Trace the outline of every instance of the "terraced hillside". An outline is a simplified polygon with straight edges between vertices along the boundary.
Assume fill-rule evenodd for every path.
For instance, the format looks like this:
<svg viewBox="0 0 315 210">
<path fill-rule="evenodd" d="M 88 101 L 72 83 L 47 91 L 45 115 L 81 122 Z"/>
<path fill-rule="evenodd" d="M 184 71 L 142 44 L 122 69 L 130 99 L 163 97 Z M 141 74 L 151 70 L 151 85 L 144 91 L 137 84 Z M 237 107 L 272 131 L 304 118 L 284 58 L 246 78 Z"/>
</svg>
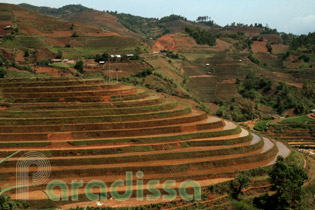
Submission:
<svg viewBox="0 0 315 210">
<path fill-rule="evenodd" d="M 267 122 L 265 128 L 268 132 L 269 135 L 273 137 L 286 142 L 294 147 L 305 149 L 315 149 L 315 119 L 314 114 L 308 114 L 310 115 L 300 117 L 290 118 L 280 121 L 273 121 Z"/>
<path fill-rule="evenodd" d="M 0 115 L 0 158 L 5 157 L 20 149 L 25 150 L 1 165 L 0 186 L 4 188 L 15 185 L 16 175 L 16 164 L 19 156 L 28 151 L 37 151 L 46 155 L 51 163 L 51 174 L 47 182 L 57 179 L 64 181 L 71 187 L 71 180 L 82 180 L 86 183 L 94 179 L 101 180 L 108 185 L 119 179 L 124 179 L 126 171 L 139 172 L 144 171 L 143 181 L 158 180 L 162 183 L 166 180 L 172 180 L 181 181 L 189 179 L 199 181 L 202 187 L 206 187 L 213 183 L 232 178 L 236 170 L 245 170 L 269 165 L 275 163 L 277 155 L 288 156 L 290 152 L 283 144 L 255 135 L 233 123 L 191 108 L 189 105 L 150 93 L 144 90 L 116 83 L 106 83 L 102 80 L 87 80 L 64 78 L 65 79 L 49 79 L 27 80 L 23 79 L 0 80 L 0 86 L 4 102 L 1 106 Z M 30 200 L 41 200 L 43 204 L 47 198 L 39 189 L 46 189 L 44 184 L 31 189 Z M 79 188 L 79 205 L 88 200 L 84 195 L 84 189 Z M 36 173 L 38 167 L 30 167 L 30 174 Z M 70 201 L 62 201 L 61 205 L 77 203 Z M 17 197 L 12 190 L 12 198 Z M 146 188 L 144 194 L 150 194 Z"/>
</svg>

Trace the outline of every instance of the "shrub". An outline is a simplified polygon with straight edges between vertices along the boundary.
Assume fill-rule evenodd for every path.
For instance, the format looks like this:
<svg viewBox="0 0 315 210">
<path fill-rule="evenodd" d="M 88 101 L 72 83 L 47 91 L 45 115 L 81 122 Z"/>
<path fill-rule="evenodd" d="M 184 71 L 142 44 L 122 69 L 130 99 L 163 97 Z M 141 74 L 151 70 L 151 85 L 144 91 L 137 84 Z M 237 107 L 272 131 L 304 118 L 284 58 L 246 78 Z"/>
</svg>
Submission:
<svg viewBox="0 0 315 210">
<path fill-rule="evenodd" d="M 134 76 L 140 78 L 144 78 L 152 74 L 153 72 L 154 71 L 150 68 L 147 68 L 143 70 L 143 71 L 135 73 Z"/>
<path fill-rule="evenodd" d="M 49 66 L 49 60 L 39 60 L 41 61 L 37 61 L 36 64 L 38 66 Z"/>
<path fill-rule="evenodd" d="M 74 68 L 80 72 L 82 75 L 83 71 L 84 65 L 82 60 L 78 60 L 75 65 Z"/>
<path fill-rule="evenodd" d="M 7 74 L 6 70 L 4 68 L 0 68 L 0 78 L 4 78 Z"/>
<path fill-rule="evenodd" d="M 251 61 L 256 64 L 259 65 L 260 63 L 260 61 L 251 54 L 247 57 L 251 60 L 249 61 Z"/>
<path fill-rule="evenodd" d="M 80 36 L 75 32 L 70 36 L 74 38 L 76 38 Z"/>
</svg>

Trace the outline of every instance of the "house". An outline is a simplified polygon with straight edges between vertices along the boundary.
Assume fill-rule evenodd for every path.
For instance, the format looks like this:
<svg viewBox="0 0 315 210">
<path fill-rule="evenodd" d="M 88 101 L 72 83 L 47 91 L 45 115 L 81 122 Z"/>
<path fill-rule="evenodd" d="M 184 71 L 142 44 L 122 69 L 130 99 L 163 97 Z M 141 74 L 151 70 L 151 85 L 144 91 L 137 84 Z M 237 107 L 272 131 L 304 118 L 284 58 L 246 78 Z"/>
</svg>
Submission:
<svg viewBox="0 0 315 210">
<path fill-rule="evenodd" d="M 116 60 L 122 59 L 120 58 L 123 56 L 119 55 L 111 55 L 112 60 L 113 59 L 116 58 Z"/>
<path fill-rule="evenodd" d="M 135 55 L 133 54 L 126 54 L 127 57 L 133 57 Z"/>
<path fill-rule="evenodd" d="M 99 64 L 104 65 L 105 63 L 105 61 L 99 61 Z"/>
<path fill-rule="evenodd" d="M 311 113 L 315 113 L 315 109 L 313 109 L 312 108 Z"/>
<path fill-rule="evenodd" d="M 207 67 L 211 65 L 209 64 L 208 62 L 206 65 Z"/>
</svg>

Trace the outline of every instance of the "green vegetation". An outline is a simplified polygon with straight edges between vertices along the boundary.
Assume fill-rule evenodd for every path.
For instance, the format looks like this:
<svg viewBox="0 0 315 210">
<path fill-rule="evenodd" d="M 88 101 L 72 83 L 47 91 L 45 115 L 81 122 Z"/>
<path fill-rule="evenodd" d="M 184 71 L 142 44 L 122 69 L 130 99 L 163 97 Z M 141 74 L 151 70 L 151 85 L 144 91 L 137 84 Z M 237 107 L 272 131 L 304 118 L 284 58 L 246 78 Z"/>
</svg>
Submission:
<svg viewBox="0 0 315 210">
<path fill-rule="evenodd" d="M 267 123 L 271 121 L 268 120 L 265 120 L 260 122 L 256 124 L 255 123 L 254 129 L 258 131 L 267 131 Z"/>
<path fill-rule="evenodd" d="M 210 46 L 214 46 L 216 44 L 216 40 L 215 36 L 210 33 L 210 32 L 203 30 L 199 28 L 192 28 L 186 27 L 185 30 L 186 34 L 187 33 L 196 40 L 197 44 L 206 44 Z"/>
<path fill-rule="evenodd" d="M 307 116 L 303 116 L 299 117 L 286 119 L 281 122 L 286 123 L 302 123 L 306 122 L 315 121 L 315 119 L 308 118 Z"/>
<path fill-rule="evenodd" d="M 0 67 L 0 78 L 4 78 L 7 74 L 7 71 L 2 67 Z"/>
<path fill-rule="evenodd" d="M 269 173 L 270 178 L 269 180 L 272 185 L 271 190 L 275 192 L 271 197 L 267 194 L 254 199 L 254 203 L 258 208 L 263 209 L 299 209 L 301 205 L 302 195 L 302 188 L 304 181 L 308 179 L 308 177 L 303 168 L 301 168 L 295 164 L 289 163 L 286 162 L 283 157 L 279 156 L 277 162 Z"/>
<path fill-rule="evenodd" d="M 250 177 L 248 172 L 243 172 L 239 175 L 231 182 L 232 196 L 234 199 L 238 199 L 240 194 L 241 194 L 242 190 L 248 188 L 251 184 Z"/>
<path fill-rule="evenodd" d="M 99 54 L 95 55 L 94 59 L 96 63 L 97 62 L 104 61 L 109 61 L 107 60 L 111 57 L 110 56 L 108 53 L 104 52 L 103 54 Z"/>
<path fill-rule="evenodd" d="M 179 15 L 172 15 L 164 17 L 159 20 L 159 23 L 163 23 L 170 22 L 178 20 L 182 20 L 187 21 L 187 18 L 183 17 Z"/>
<path fill-rule="evenodd" d="M 247 57 L 251 60 L 250 61 L 258 65 L 260 64 L 260 61 L 256 58 L 252 55 L 254 54 L 251 54 Z"/>
<path fill-rule="evenodd" d="M 315 32 L 311 33 L 307 34 L 309 35 L 303 35 L 296 37 L 293 38 L 290 45 L 290 49 L 293 50 L 299 50 L 299 49 L 303 51 L 307 51 L 309 53 L 315 53 Z"/>
<path fill-rule="evenodd" d="M 74 67 L 77 71 L 78 69 L 78 72 L 82 74 L 83 72 L 84 64 L 82 60 L 78 60 L 75 65 Z"/>
</svg>

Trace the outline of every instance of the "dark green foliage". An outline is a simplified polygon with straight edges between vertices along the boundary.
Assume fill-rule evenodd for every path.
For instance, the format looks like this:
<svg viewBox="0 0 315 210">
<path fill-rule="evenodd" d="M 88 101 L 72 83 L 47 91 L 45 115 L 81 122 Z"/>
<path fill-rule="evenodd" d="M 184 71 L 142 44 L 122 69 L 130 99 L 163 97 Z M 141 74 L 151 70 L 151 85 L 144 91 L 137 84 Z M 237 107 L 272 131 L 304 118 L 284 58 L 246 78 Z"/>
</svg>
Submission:
<svg viewBox="0 0 315 210">
<path fill-rule="evenodd" d="M 12 210 L 17 209 L 17 203 L 14 201 L 12 201 L 9 195 L 0 195 L 0 210 Z M 1 192 L 1 188 L 0 190 Z"/>
<path fill-rule="evenodd" d="M 266 27 L 262 28 L 265 29 L 260 33 L 263 34 L 279 34 L 277 30 L 278 29 L 273 29 Z"/>
<path fill-rule="evenodd" d="M 306 81 L 303 85 L 302 91 L 304 96 L 308 97 L 307 98 L 315 100 L 315 81 Z"/>
<path fill-rule="evenodd" d="M 135 73 L 134 76 L 140 78 L 144 78 L 152 74 L 153 72 L 154 71 L 150 68 L 147 68 L 143 70 L 143 71 Z"/>
<path fill-rule="evenodd" d="M 57 54 L 56 59 L 60 59 L 64 56 L 63 55 L 62 51 L 59 50 Z"/>
<path fill-rule="evenodd" d="M 73 13 L 80 13 L 85 11 L 92 10 L 79 4 L 77 5 L 73 5 L 75 4 L 65 6 L 57 9 L 56 8 L 42 7 L 38 7 L 28 4 L 27 4 L 23 3 L 25 4 L 20 4 L 20 6 L 38 12 L 48 15 L 53 16 L 63 17 L 67 16 L 70 12 Z"/>
<path fill-rule="evenodd" d="M 267 43 L 266 46 L 267 48 L 269 53 L 272 53 L 272 45 L 269 43 Z"/>
<path fill-rule="evenodd" d="M 30 53 L 29 55 L 29 51 L 30 50 L 26 49 L 24 51 L 24 56 L 25 58 L 29 57 Z"/>
<path fill-rule="evenodd" d="M 0 67 L 0 78 L 4 78 L 7 74 L 6 70 L 4 68 Z"/>
<path fill-rule="evenodd" d="M 307 34 L 309 35 L 303 35 L 296 37 L 293 38 L 291 43 L 290 45 L 290 49 L 292 50 L 296 50 L 301 47 L 305 47 L 309 53 L 315 53 L 315 32 L 311 33 Z"/>
<path fill-rule="evenodd" d="M 179 55 L 176 53 L 171 51 L 167 51 L 167 52 L 166 56 L 170 58 L 177 59 L 179 58 Z"/>
<path fill-rule="evenodd" d="M 286 34 L 287 33 L 282 33 L 281 36 L 283 40 L 283 44 L 288 45 L 290 45 L 292 41 L 295 36 L 296 35 L 290 34 L 292 33 Z"/>
<path fill-rule="evenodd" d="M 151 34 L 149 33 L 151 26 L 153 29 L 155 25 L 156 26 L 157 19 L 155 18 L 144 18 L 139 16 L 135 16 L 130 14 L 120 13 L 119 14 L 116 12 L 110 12 L 110 13 L 118 18 L 120 23 L 131 31 L 137 33 L 141 33 L 146 35 L 148 36 Z"/>
<path fill-rule="evenodd" d="M 232 196 L 234 199 L 238 199 L 238 198 L 241 193 L 242 189 L 244 189 L 248 188 L 251 184 L 250 177 L 248 173 L 247 172 L 243 172 L 239 175 L 231 182 Z"/>
<path fill-rule="evenodd" d="M 299 59 L 304 61 L 305 62 L 310 62 L 310 57 L 304 54 L 305 55 L 301 55 L 299 58 Z"/>
<path fill-rule="evenodd" d="M 76 38 L 80 36 L 75 32 L 70 36 L 74 38 Z"/>
<path fill-rule="evenodd" d="M 5 41 L 15 40 L 13 39 L 15 39 L 15 35 L 13 34 L 5 34 L 2 39 Z"/>
<path fill-rule="evenodd" d="M 78 60 L 75 65 L 74 68 L 79 71 L 79 73 L 83 74 L 81 73 L 83 73 L 84 64 L 82 60 Z"/>
<path fill-rule="evenodd" d="M 252 61 L 252 62 L 258 65 L 260 64 L 260 61 L 251 54 L 247 57 Z"/>
<path fill-rule="evenodd" d="M 108 61 L 108 60 L 110 56 L 108 53 L 104 52 L 103 54 L 99 54 L 95 55 L 94 59 L 96 63 L 97 62 L 104 61 Z"/>
<path fill-rule="evenodd" d="M 192 28 L 186 27 L 185 30 L 186 34 L 187 33 L 196 40 L 197 44 L 206 44 L 210 46 L 214 46 L 216 44 L 216 40 L 215 36 L 210 33 L 210 32 L 203 30 L 199 28 Z"/>
<path fill-rule="evenodd" d="M 233 209 L 236 210 L 252 210 L 254 209 L 252 205 L 253 204 L 250 204 L 244 201 L 233 200 L 232 203 Z"/>
<path fill-rule="evenodd" d="M 157 22 L 161 23 L 165 23 L 174 21 L 178 20 L 182 20 L 187 21 L 187 18 L 183 17 L 179 15 L 169 15 L 171 16 L 167 16 L 162 18 Z"/>
<path fill-rule="evenodd" d="M 46 67 L 44 66 L 49 66 L 49 60 L 39 60 L 41 61 L 37 61 L 36 64 L 37 66 L 41 66 Z"/>
<path fill-rule="evenodd" d="M 303 168 L 301 168 L 294 163 L 287 163 L 283 157 L 279 155 L 277 162 L 269 173 L 270 178 L 269 181 L 272 185 L 271 191 L 276 191 L 274 195 L 270 196 L 266 194 L 260 197 L 254 198 L 254 203 L 258 208 L 265 209 L 273 209 L 277 210 L 288 209 L 299 209 L 301 205 L 302 195 L 302 188 L 304 181 L 308 179 L 308 177 Z"/>
</svg>

